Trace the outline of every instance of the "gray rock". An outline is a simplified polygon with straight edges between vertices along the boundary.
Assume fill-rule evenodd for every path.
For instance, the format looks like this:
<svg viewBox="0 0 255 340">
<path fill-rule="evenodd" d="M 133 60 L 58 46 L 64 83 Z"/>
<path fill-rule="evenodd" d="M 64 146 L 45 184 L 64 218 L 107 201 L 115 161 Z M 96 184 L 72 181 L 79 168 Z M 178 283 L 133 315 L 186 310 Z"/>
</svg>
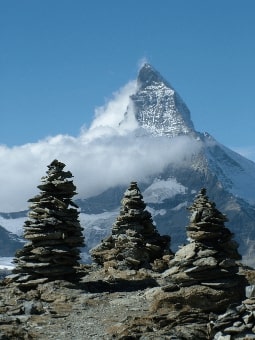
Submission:
<svg viewBox="0 0 255 340">
<path fill-rule="evenodd" d="M 80 254 L 79 247 L 84 246 L 84 238 L 82 232 L 83 228 L 80 225 L 78 218 L 79 213 L 76 206 L 71 199 L 76 193 L 76 188 L 71 180 L 72 174 L 68 171 L 63 171 L 65 164 L 55 160 L 48 166 L 47 175 L 41 178 L 42 184 L 37 187 L 41 190 L 40 194 L 29 200 L 31 202 L 29 214 L 29 219 L 24 222 L 24 238 L 29 241 L 23 248 L 16 253 L 14 273 L 21 274 L 16 277 L 12 277 L 13 280 L 25 287 L 33 286 L 45 278 L 52 279 L 67 278 L 75 279 L 76 267 L 79 266 Z"/>
<path fill-rule="evenodd" d="M 91 250 L 91 257 L 97 264 L 105 266 L 107 269 L 110 265 L 123 270 L 129 269 L 152 268 L 156 271 L 162 271 L 166 268 L 167 264 L 163 257 L 172 253 L 169 248 L 170 240 L 170 236 L 160 236 L 152 220 L 151 214 L 145 209 L 146 205 L 143 200 L 143 197 L 138 187 L 136 182 L 131 182 L 130 187 L 127 189 L 121 202 L 121 206 L 120 213 L 112 227 L 112 232 L 111 236 L 102 241 L 100 245 Z"/>
<path fill-rule="evenodd" d="M 193 265 L 201 267 L 208 269 L 217 267 L 217 265 L 218 263 L 216 258 L 211 256 L 209 257 L 199 258 L 199 259 L 193 262 Z"/>
<path fill-rule="evenodd" d="M 180 248 L 175 254 L 175 261 L 180 261 L 194 258 L 196 256 L 197 248 L 198 250 L 197 245 L 195 242 L 192 242 L 187 245 L 183 247 Z"/>
</svg>

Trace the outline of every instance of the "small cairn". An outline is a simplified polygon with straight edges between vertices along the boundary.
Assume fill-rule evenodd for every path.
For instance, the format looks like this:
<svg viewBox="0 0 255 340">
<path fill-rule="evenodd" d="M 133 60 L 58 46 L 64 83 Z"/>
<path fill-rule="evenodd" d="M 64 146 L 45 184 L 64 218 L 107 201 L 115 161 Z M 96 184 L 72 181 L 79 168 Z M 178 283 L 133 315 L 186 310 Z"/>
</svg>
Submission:
<svg viewBox="0 0 255 340">
<path fill-rule="evenodd" d="M 187 235 L 190 243 L 180 248 L 176 253 L 174 259 L 170 260 L 168 270 L 163 275 L 168 283 L 164 289 L 174 290 L 179 291 L 182 302 L 204 310 L 219 312 L 225 311 L 228 306 L 233 303 L 240 303 L 245 296 L 245 286 L 246 282 L 243 276 L 238 274 L 239 266 L 236 260 L 242 259 L 237 250 L 238 245 L 233 239 L 233 235 L 224 224 L 227 220 L 226 216 L 217 210 L 214 203 L 210 202 L 206 194 L 206 189 L 203 188 L 196 197 L 194 203 L 189 209 L 191 212 L 190 222 L 187 228 Z M 185 295 L 187 296 L 186 302 Z"/>
<path fill-rule="evenodd" d="M 151 268 L 154 260 L 159 259 L 166 255 L 172 254 L 169 248 L 170 240 L 170 236 L 160 236 L 152 220 L 151 214 L 145 209 L 146 205 L 143 200 L 143 197 L 138 187 L 136 182 L 131 182 L 130 187 L 127 189 L 121 202 L 121 206 L 120 213 L 112 227 L 112 232 L 110 236 L 106 238 L 96 247 L 91 250 L 92 259 L 98 264 L 123 270 L 130 269 Z"/>
<path fill-rule="evenodd" d="M 17 251 L 14 261 L 16 264 L 14 271 L 13 280 L 22 286 L 27 287 L 48 281 L 49 280 L 75 278 L 76 271 L 75 267 L 79 265 L 80 256 L 80 252 L 78 248 L 84 246 L 84 238 L 82 232 L 83 228 L 79 224 L 77 206 L 73 203 L 72 198 L 76 193 L 76 188 L 71 179 L 73 177 L 70 171 L 62 171 L 66 165 L 55 159 L 48 167 L 47 176 L 41 178 L 42 184 L 37 186 L 41 191 L 39 195 L 29 199 L 30 205 L 29 219 L 24 223 L 24 238 L 29 241 L 21 250 Z"/>
</svg>

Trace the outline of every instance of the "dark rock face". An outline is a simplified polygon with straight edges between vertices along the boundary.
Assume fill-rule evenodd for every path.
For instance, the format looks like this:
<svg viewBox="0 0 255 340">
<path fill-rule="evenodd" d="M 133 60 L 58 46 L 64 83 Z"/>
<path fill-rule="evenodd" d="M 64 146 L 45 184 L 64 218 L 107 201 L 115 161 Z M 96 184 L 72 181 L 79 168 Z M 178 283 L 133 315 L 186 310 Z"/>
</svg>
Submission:
<svg viewBox="0 0 255 340">
<path fill-rule="evenodd" d="M 131 182 L 130 186 L 125 193 L 121 203 L 122 203 L 120 214 L 112 227 L 112 232 L 110 236 L 102 241 L 100 245 L 90 251 L 93 260 L 100 265 L 111 266 L 121 269 L 128 269 L 151 268 L 153 261 L 171 253 L 169 249 L 170 240 L 170 236 L 160 236 L 152 221 L 151 215 L 146 209 L 145 211 L 146 206 L 143 200 L 143 197 L 138 187 L 136 182 Z"/>
<path fill-rule="evenodd" d="M 77 206 L 72 202 L 72 198 L 75 194 L 75 187 L 71 179 L 72 175 L 69 171 L 63 171 L 65 164 L 55 160 L 48 166 L 47 176 L 41 178 L 42 184 L 37 187 L 41 190 L 40 194 L 29 200 L 31 202 L 29 215 L 29 219 L 25 222 L 24 229 L 24 238 L 29 241 L 23 248 L 16 253 L 16 257 L 14 261 L 16 265 L 13 278 L 22 285 L 29 285 L 38 282 L 48 281 L 48 279 L 65 278 L 73 274 L 80 258 L 80 252 L 78 248 L 84 246 L 84 240 L 81 227 L 78 218 Z"/>
</svg>

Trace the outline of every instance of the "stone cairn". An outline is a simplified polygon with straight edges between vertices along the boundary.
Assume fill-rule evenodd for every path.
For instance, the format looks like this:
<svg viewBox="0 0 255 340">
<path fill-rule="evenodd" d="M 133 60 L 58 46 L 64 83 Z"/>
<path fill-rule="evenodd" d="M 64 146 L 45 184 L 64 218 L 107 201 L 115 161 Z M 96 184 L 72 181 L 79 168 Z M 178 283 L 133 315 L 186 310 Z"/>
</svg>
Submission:
<svg viewBox="0 0 255 340">
<path fill-rule="evenodd" d="M 151 214 L 145 209 L 146 205 L 143 200 L 143 197 L 138 187 L 136 182 L 131 182 L 130 187 L 127 189 L 121 202 L 120 214 L 113 225 L 111 235 L 103 240 L 98 246 L 91 250 L 91 254 L 92 258 L 97 264 L 122 270 L 129 269 L 151 268 L 153 261 L 173 253 L 169 250 L 170 240 L 170 236 L 160 236 L 152 220 Z"/>
<path fill-rule="evenodd" d="M 14 271 L 13 280 L 23 286 L 30 286 L 45 282 L 49 280 L 62 279 L 75 279 L 75 275 L 76 271 L 75 267 L 79 265 L 80 255 L 80 251 L 78 248 L 84 246 L 84 238 L 82 232 L 83 228 L 79 224 L 77 207 L 72 201 L 72 197 L 76 194 L 75 190 L 76 188 L 72 180 L 69 179 L 73 177 L 70 171 L 63 171 L 65 164 L 55 160 L 48 167 L 47 176 L 42 177 L 41 182 L 43 183 L 37 186 L 41 190 L 40 194 L 29 200 L 31 202 L 30 211 L 28 215 L 29 219 L 24 223 L 24 238 L 29 241 L 21 250 L 17 251 L 14 261 L 16 264 Z"/>
<path fill-rule="evenodd" d="M 224 224 L 227 220 L 226 216 L 217 210 L 214 203 L 210 202 L 206 194 L 206 189 L 201 189 L 193 204 L 189 209 L 191 212 L 190 222 L 187 228 L 187 235 L 190 243 L 180 248 L 176 253 L 174 259 L 170 260 L 168 269 L 163 275 L 167 283 L 164 290 L 175 291 L 175 302 L 179 298 L 180 302 L 205 311 L 219 312 L 224 312 L 231 303 L 240 303 L 245 296 L 245 288 L 246 282 L 243 276 L 238 274 L 239 266 L 236 260 L 242 259 L 237 250 L 238 245 L 233 239 L 233 235 Z"/>
</svg>

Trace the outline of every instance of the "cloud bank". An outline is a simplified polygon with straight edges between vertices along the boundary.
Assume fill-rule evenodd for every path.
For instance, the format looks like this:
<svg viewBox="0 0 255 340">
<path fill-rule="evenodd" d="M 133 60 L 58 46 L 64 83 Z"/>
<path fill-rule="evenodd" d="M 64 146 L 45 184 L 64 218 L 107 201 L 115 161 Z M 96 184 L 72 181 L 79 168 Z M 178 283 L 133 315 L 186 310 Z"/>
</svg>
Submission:
<svg viewBox="0 0 255 340">
<path fill-rule="evenodd" d="M 27 200 L 39 192 L 37 186 L 52 160 L 57 159 L 66 164 L 65 170 L 71 170 L 78 195 L 74 198 L 84 198 L 96 195 L 115 185 L 128 185 L 131 180 L 141 181 L 163 170 L 169 163 L 180 164 L 200 148 L 200 143 L 186 136 L 178 137 L 172 139 L 161 137 L 154 137 L 138 132 L 133 110 L 129 97 L 135 90 L 135 82 L 130 82 L 114 95 L 112 99 L 106 105 L 95 110 L 95 117 L 89 129 L 82 128 L 79 136 L 58 135 L 53 137 L 49 137 L 35 143 L 10 148 L 0 145 L 0 212 L 11 212 L 28 209 Z"/>
</svg>

